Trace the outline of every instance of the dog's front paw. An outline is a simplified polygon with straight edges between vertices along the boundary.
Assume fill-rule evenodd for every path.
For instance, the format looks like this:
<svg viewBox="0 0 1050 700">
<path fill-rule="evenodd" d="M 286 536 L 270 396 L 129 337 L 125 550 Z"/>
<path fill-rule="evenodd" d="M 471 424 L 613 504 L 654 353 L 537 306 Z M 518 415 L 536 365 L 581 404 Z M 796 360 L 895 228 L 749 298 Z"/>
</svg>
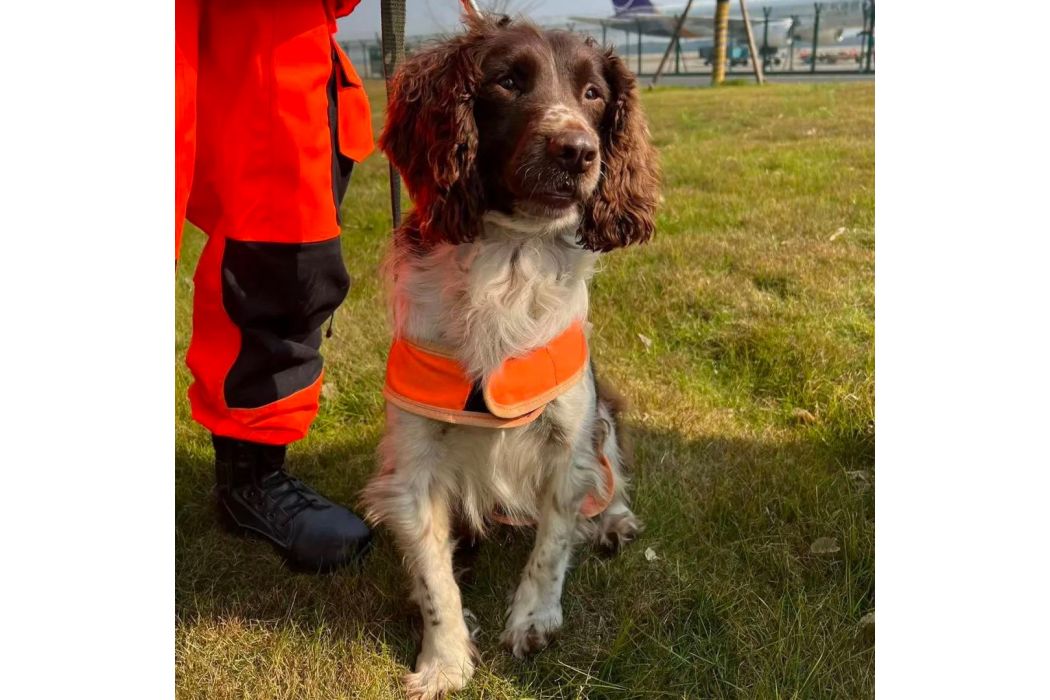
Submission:
<svg viewBox="0 0 1050 700">
<path fill-rule="evenodd" d="M 417 661 L 416 671 L 405 675 L 403 680 L 407 698 L 411 700 L 434 700 L 445 697 L 447 693 L 463 689 L 474 674 L 475 665 L 471 654 L 467 653 L 459 658 L 447 658 L 440 656 L 424 659 L 422 653 Z"/>
<path fill-rule="evenodd" d="M 546 648 L 557 635 L 563 623 L 560 604 L 547 609 L 527 611 L 522 615 L 512 614 L 506 628 L 501 636 L 501 644 L 516 657 L 520 659 Z"/>
</svg>

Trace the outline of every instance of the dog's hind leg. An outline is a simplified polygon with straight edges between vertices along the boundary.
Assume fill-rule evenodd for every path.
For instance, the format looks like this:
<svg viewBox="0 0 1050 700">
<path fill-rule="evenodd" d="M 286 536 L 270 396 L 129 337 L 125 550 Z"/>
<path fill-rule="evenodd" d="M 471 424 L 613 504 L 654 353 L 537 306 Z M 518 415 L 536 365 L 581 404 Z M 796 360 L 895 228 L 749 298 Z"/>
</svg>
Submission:
<svg viewBox="0 0 1050 700">
<path fill-rule="evenodd" d="M 628 504 L 626 477 L 616 459 L 610 458 L 616 478 L 615 492 L 612 500 L 604 512 L 591 521 L 582 524 L 581 529 L 602 553 L 609 556 L 618 554 L 644 530 L 644 526 L 640 519 L 633 513 Z"/>
<path fill-rule="evenodd" d="M 395 470 L 376 478 L 369 486 L 365 497 L 370 505 L 370 515 L 388 525 L 398 540 L 411 580 L 411 597 L 420 606 L 424 628 L 422 644 L 413 673 L 406 675 L 404 680 L 407 696 L 413 700 L 430 700 L 465 687 L 473 674 L 477 654 L 464 618 L 460 593 L 453 574 L 451 525 L 449 504 L 435 483 L 416 470 L 413 479 L 399 479 Z"/>
<path fill-rule="evenodd" d="M 599 517 L 593 532 L 593 543 L 602 552 L 608 555 L 619 554 L 623 547 L 633 541 L 644 528 L 641 522 L 631 510 L 623 499 L 614 499 L 607 510 Z"/>
<path fill-rule="evenodd" d="M 626 400 L 609 384 L 600 380 L 595 382 L 598 395 L 598 419 L 595 423 L 594 436 L 595 450 L 604 454 L 611 465 L 615 480 L 613 497 L 607 508 L 596 520 L 585 524 L 584 531 L 588 533 L 594 545 L 607 554 L 618 554 L 623 547 L 635 539 L 644 528 L 642 523 L 629 508 L 627 468 L 631 458 L 631 450 L 620 419 L 626 407 Z"/>
</svg>

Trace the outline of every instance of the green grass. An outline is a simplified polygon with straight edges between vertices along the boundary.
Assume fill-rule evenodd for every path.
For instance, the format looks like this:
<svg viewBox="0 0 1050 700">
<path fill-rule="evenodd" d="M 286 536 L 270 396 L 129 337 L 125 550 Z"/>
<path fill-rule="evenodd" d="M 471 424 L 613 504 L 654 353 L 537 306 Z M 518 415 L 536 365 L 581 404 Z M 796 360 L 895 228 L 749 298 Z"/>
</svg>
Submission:
<svg viewBox="0 0 1050 700">
<path fill-rule="evenodd" d="M 874 346 L 874 87 L 870 83 L 705 90 L 664 89 L 643 96 L 666 172 L 665 197 L 654 242 L 607 256 L 593 286 L 594 353 L 600 369 L 630 396 L 636 452 L 634 503 L 648 530 L 620 558 L 608 560 L 582 549 L 565 588 L 565 629 L 556 646 L 523 663 L 498 649 L 505 601 L 529 548 L 528 532 L 502 534 L 496 546 L 482 547 L 475 584 L 464 591 L 465 603 L 481 620 L 483 663 L 463 698 L 863 698 L 874 694 L 874 650 L 858 626 L 874 603 Z M 184 396 L 190 378 L 182 363 L 189 338 L 192 270 L 204 237 L 190 229 L 177 278 L 176 679 L 179 698 L 399 698 L 398 677 L 413 662 L 417 634 L 393 543 L 382 531 L 364 571 L 313 577 L 287 573 L 265 545 L 233 538 L 216 528 L 211 509 L 212 470 L 207 434 L 191 421 Z M 355 283 L 325 346 L 328 388 L 314 430 L 290 451 L 291 469 L 333 498 L 352 504 L 372 470 L 383 422 L 380 390 L 387 340 L 377 266 L 389 232 L 385 160 L 376 155 L 357 171 L 344 207 L 344 254 Z M 819 537 L 835 537 L 839 552 L 812 555 L 809 545 Z"/>
</svg>

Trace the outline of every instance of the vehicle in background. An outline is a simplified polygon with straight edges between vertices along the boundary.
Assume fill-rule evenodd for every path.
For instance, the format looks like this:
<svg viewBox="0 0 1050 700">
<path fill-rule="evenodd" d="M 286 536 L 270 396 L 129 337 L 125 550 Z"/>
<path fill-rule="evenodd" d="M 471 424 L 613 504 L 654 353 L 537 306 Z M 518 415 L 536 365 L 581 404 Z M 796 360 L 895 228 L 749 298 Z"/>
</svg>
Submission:
<svg viewBox="0 0 1050 700">
<path fill-rule="evenodd" d="M 748 45 L 744 42 L 731 40 L 726 47 L 726 59 L 729 67 L 742 66 L 748 66 L 750 56 Z M 704 40 L 699 43 L 697 50 L 699 58 L 703 60 L 705 66 L 710 66 L 714 60 L 714 44 L 713 40 Z"/>
<path fill-rule="evenodd" d="M 817 55 L 817 63 L 831 65 L 853 62 L 858 64 L 862 61 L 863 55 L 859 49 L 851 48 L 852 49 L 830 50 L 818 50 Z M 799 60 L 805 65 L 810 65 L 812 62 L 812 51 L 808 49 L 798 52 Z"/>
</svg>

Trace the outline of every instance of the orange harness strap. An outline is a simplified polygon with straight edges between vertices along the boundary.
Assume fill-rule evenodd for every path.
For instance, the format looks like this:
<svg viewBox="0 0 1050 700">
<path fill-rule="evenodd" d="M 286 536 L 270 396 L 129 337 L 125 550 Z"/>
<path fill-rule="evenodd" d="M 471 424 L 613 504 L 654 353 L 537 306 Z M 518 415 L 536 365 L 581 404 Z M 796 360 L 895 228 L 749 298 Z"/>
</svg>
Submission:
<svg viewBox="0 0 1050 700">
<path fill-rule="evenodd" d="M 549 343 L 522 356 L 507 359 L 485 382 L 472 382 L 452 351 L 399 338 L 393 341 L 388 357 L 384 396 L 390 403 L 407 412 L 448 423 L 502 429 L 528 424 L 540 416 L 547 404 L 579 382 L 585 374 L 589 355 L 582 322 L 576 321 Z M 605 484 L 604 493 L 587 495 L 581 505 L 581 514 L 589 519 L 607 509 L 614 493 L 614 473 L 606 455 L 598 454 Z M 516 525 L 526 524 L 496 513 L 491 517 L 498 522 Z"/>
<path fill-rule="evenodd" d="M 522 356 L 508 359 L 484 382 L 472 382 L 451 351 L 398 338 L 393 342 L 388 358 L 384 395 L 388 401 L 406 411 L 444 422 L 495 428 L 508 428 L 526 424 L 536 419 L 548 403 L 575 385 L 584 376 L 588 358 L 586 338 L 581 323 L 577 321 L 549 343 Z"/>
</svg>

